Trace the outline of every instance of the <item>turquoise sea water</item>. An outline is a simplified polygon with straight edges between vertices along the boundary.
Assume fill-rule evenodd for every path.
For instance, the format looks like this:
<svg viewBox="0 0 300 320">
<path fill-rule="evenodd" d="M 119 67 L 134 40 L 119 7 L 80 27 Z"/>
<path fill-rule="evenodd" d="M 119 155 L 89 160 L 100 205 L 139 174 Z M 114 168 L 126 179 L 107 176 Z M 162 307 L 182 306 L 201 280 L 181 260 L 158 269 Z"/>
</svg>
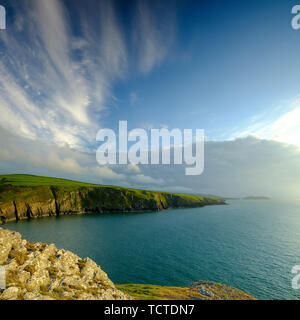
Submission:
<svg viewBox="0 0 300 320">
<path fill-rule="evenodd" d="M 162 285 L 184 286 L 198 280 L 209 280 L 224 283 L 248 292 L 261 299 L 300 299 L 300 291 L 292 290 L 291 281 L 293 277 L 291 270 L 294 265 L 300 265 L 300 203 L 294 202 L 233 200 L 226 206 L 212 206 L 196 209 L 181 209 L 164 211 L 157 213 L 129 214 L 114 214 L 79 216 L 67 216 L 56 218 L 46 218 L 7 224 L 5 228 L 21 232 L 24 238 L 33 241 L 55 243 L 58 248 L 68 249 L 83 257 L 89 257 L 95 260 L 108 274 L 114 283 L 146 283 Z"/>
</svg>

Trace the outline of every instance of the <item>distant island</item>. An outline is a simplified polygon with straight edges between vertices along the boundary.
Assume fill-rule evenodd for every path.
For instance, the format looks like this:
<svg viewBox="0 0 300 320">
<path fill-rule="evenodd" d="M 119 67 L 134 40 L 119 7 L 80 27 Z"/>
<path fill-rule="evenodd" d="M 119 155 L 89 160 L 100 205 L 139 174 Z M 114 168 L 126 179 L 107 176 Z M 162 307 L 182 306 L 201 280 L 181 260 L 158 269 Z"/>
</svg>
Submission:
<svg viewBox="0 0 300 320">
<path fill-rule="evenodd" d="M 264 196 L 250 196 L 243 198 L 243 200 L 272 200 L 268 197 Z"/>
<path fill-rule="evenodd" d="M 118 212 L 124 213 L 150 211 L 158 211 L 166 209 L 179 208 L 191 208 L 202 207 L 208 205 L 221 205 L 226 204 L 224 200 L 220 198 L 213 197 L 189 195 L 155 191 L 132 189 L 114 186 L 105 186 L 55 178 L 29 175 L 0 175 L 0 223 L 49 216 L 56 216 L 70 214 L 103 213 Z"/>
</svg>

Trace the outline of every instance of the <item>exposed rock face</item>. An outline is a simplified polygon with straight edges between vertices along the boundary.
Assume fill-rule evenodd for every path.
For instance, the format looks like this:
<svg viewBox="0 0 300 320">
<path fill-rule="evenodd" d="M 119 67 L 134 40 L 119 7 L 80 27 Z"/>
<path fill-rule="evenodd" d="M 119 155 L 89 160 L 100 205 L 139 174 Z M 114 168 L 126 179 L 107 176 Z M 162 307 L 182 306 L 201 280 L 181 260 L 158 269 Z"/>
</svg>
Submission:
<svg viewBox="0 0 300 320">
<path fill-rule="evenodd" d="M 107 275 L 98 265 L 89 258 L 83 259 L 69 251 L 63 250 L 58 250 L 53 244 L 49 245 L 41 243 L 32 243 L 22 239 L 19 233 L 14 232 L 0 228 L 0 266 L 4 266 L 6 273 L 6 281 L 7 289 L 0 293 L 0 300 L 97 300 L 127 300 L 132 298 L 130 296 L 116 289 L 116 288 Z"/>
<path fill-rule="evenodd" d="M 191 286 L 192 291 L 193 290 L 197 290 L 200 295 L 202 295 L 202 300 L 258 300 L 246 292 L 225 285 L 223 284 L 206 281 L 200 281 L 195 283 L 194 282 Z"/>
<path fill-rule="evenodd" d="M 188 208 L 201 207 L 207 205 L 225 204 L 223 200 L 215 198 L 196 196 L 190 196 L 167 193 L 111 187 L 90 187 L 70 188 L 47 186 L 27 187 L 6 185 L 0 192 L 0 224 L 10 221 L 27 219 L 48 216 L 70 214 L 83 214 L 89 212 L 103 213 L 104 212 L 126 212 L 157 211 L 172 208 Z"/>
</svg>

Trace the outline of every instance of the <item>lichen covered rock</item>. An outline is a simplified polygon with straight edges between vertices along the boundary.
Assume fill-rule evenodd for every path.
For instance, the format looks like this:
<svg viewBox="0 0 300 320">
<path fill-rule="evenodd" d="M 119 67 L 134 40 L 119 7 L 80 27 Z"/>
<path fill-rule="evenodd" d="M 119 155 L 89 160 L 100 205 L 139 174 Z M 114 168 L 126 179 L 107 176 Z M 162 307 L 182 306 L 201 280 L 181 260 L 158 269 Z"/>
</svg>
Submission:
<svg viewBox="0 0 300 320">
<path fill-rule="evenodd" d="M 127 300 L 132 298 L 129 295 L 118 290 L 106 274 L 95 262 L 88 258 L 82 259 L 71 252 L 63 249 L 59 250 L 53 244 L 49 245 L 41 243 L 33 243 L 22 239 L 19 233 L 14 232 L 0 228 L 0 266 L 4 267 L 6 272 L 6 283 L 7 287 L 4 291 L 0 292 L 0 300 Z"/>
</svg>

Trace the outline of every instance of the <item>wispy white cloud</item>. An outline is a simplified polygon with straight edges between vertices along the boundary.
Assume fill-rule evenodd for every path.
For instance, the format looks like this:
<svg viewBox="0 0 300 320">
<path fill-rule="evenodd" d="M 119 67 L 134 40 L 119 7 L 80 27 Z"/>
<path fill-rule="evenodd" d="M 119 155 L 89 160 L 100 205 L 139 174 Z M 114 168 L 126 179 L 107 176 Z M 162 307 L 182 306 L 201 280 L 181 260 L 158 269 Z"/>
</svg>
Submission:
<svg viewBox="0 0 300 320">
<path fill-rule="evenodd" d="M 132 106 L 136 104 L 138 97 L 137 93 L 135 92 L 131 92 L 130 95 L 130 105 Z"/>
<path fill-rule="evenodd" d="M 62 146 L 67 145 L 73 148 L 85 148 L 95 142 L 95 135 L 100 126 L 103 113 L 110 101 L 116 101 L 112 88 L 115 79 L 124 78 L 128 69 L 128 41 L 120 23 L 112 1 L 102 1 L 96 5 L 94 15 L 89 11 L 78 9 L 78 31 L 74 32 L 70 15 L 62 0 L 41 1 L 25 0 L 24 5 L 20 6 L 18 1 L 14 1 L 15 25 L 0 35 L 1 54 L 0 73 L 0 109 L 1 113 L 0 126 L 20 135 L 33 139 L 40 139 Z M 139 22 L 140 26 L 139 35 L 143 40 L 135 44 L 133 49 L 141 52 L 141 72 L 149 71 L 165 56 L 167 49 L 162 40 L 163 36 L 154 20 L 151 10 L 141 3 L 139 9 Z M 130 102 L 135 103 L 137 96 L 132 94 Z"/>
<path fill-rule="evenodd" d="M 100 15 L 101 31 L 102 53 L 103 65 L 106 66 L 106 72 L 111 74 L 116 75 L 122 76 L 127 68 L 127 50 L 123 33 L 117 20 L 111 1 L 102 1 L 100 4 Z"/>
<path fill-rule="evenodd" d="M 105 92 L 105 87 L 95 93 L 95 86 L 86 77 L 84 73 L 90 68 L 74 57 L 72 49 L 73 38 L 68 23 L 68 18 L 60 1 L 56 0 L 50 1 L 40 0 L 42 1 L 27 1 L 27 6 L 23 6 L 20 12 L 20 6 L 16 6 L 16 21 L 22 21 L 25 16 L 26 24 L 18 23 L 16 28 L 1 34 L 1 40 L 5 53 L 0 66 L 0 88 L 1 96 L 0 107 L 6 116 L 1 118 L 0 125 L 14 132 L 27 137 L 44 139 L 60 145 L 68 144 L 72 147 L 81 147 L 88 140 L 92 138 L 96 127 L 96 123 L 90 113 L 91 103 L 99 103 L 101 108 L 101 94 Z"/>
<path fill-rule="evenodd" d="M 170 9 L 166 10 L 161 6 L 158 8 L 164 16 L 162 20 L 158 21 L 154 12 L 150 10 L 148 3 L 146 1 L 140 0 L 138 5 L 136 17 L 136 23 L 134 33 L 135 42 L 139 52 L 139 70 L 145 74 L 151 71 L 155 67 L 159 65 L 166 57 L 173 43 L 175 35 L 175 29 L 174 18 Z"/>
</svg>

